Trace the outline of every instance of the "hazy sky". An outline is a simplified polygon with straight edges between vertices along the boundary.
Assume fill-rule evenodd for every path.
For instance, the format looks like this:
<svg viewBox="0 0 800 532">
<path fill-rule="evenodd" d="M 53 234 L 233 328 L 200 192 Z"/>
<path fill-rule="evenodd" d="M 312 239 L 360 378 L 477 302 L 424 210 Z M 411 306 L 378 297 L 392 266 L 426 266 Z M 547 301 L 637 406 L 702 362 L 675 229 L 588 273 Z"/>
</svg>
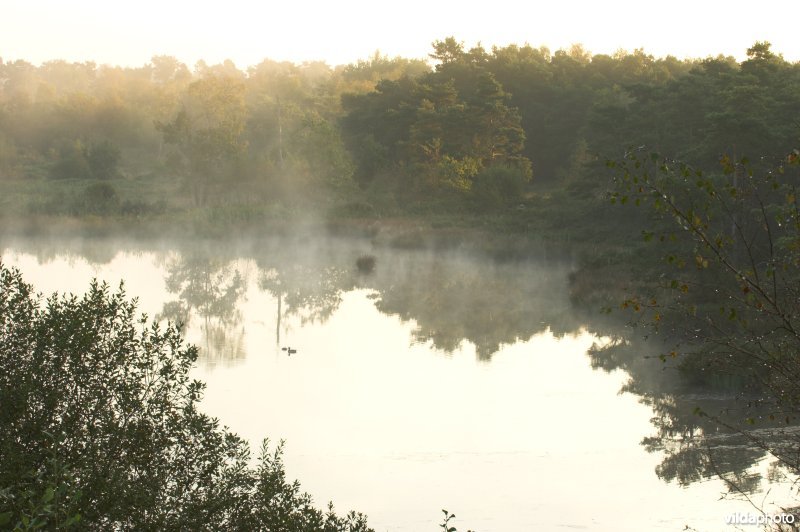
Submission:
<svg viewBox="0 0 800 532">
<path fill-rule="evenodd" d="M 604 0 L 562 0 L 515 2 L 506 0 L 462 1 L 409 0 L 389 2 L 355 0 L 286 2 L 229 0 L 223 2 L 151 0 L 129 2 L 82 0 L 0 0 L 0 56 L 5 60 L 24 59 L 36 63 L 56 59 L 140 66 L 156 54 L 174 55 L 191 66 L 201 57 L 211 64 L 232 58 L 240 68 L 255 64 L 265 57 L 290 61 L 324 60 L 333 65 L 352 62 L 378 50 L 390 56 L 427 57 L 431 41 L 453 35 L 470 46 L 480 41 L 486 48 L 513 43 L 549 46 L 553 50 L 580 42 L 593 53 L 611 53 L 620 48 L 631 50 L 640 47 L 657 56 L 704 57 L 721 53 L 742 58 L 747 48 L 756 40 L 767 40 L 789 60 L 800 61 L 800 38 L 796 28 L 798 0 L 763 0 L 759 2 L 735 0 Z"/>
</svg>

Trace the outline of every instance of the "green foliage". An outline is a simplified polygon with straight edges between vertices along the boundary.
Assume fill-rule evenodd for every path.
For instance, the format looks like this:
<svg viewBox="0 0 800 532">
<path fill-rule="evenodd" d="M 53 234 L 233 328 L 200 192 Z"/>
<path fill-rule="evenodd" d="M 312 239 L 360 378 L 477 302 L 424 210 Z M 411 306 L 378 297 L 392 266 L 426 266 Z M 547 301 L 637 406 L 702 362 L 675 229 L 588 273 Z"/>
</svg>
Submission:
<svg viewBox="0 0 800 532">
<path fill-rule="evenodd" d="M 81 516 L 77 509 L 82 493 L 75 488 L 74 474 L 62 465 L 59 459 L 53 454 L 38 471 L 31 471 L 18 479 L 14 485 L 0 490 L 0 527 L 18 531 L 50 529 L 65 530 L 75 530 L 80 528 Z"/>
<path fill-rule="evenodd" d="M 110 183 L 100 183 L 88 184 L 81 195 L 76 198 L 75 209 L 77 213 L 86 213 L 106 215 L 118 212 L 120 205 L 120 199 L 115 188 Z"/>
<path fill-rule="evenodd" d="M 456 518 L 455 514 L 449 513 L 446 509 L 442 509 L 443 516 L 443 520 L 439 527 L 444 532 L 457 532 L 457 528 L 455 526 L 451 526 L 450 523 L 452 520 Z M 472 532 L 471 530 L 466 532 Z"/>
<path fill-rule="evenodd" d="M 767 161 L 775 160 L 791 149 L 797 137 L 797 126 L 785 111 L 800 104 L 797 88 L 800 81 L 800 69 L 769 52 L 769 43 L 755 43 L 746 62 L 738 64 L 730 58 L 711 58 L 695 63 L 687 73 L 655 82 L 621 87 L 623 99 L 598 101 L 592 113 L 588 138 L 592 139 L 595 150 L 616 159 L 624 145 L 644 144 L 657 151 L 701 167 L 711 167 L 725 152 L 738 159 L 745 153 L 756 153 Z"/>
<path fill-rule="evenodd" d="M 121 153 L 118 147 L 108 141 L 104 141 L 98 144 L 93 144 L 87 152 L 86 157 L 91 174 L 96 179 L 110 179 L 116 177 L 118 172 L 118 167 L 121 157 Z"/>
<path fill-rule="evenodd" d="M 765 42 L 754 43 L 743 63 L 727 57 L 680 61 L 673 57 L 655 58 L 642 50 L 593 55 L 578 45 L 560 51 L 514 45 L 487 50 L 449 37 L 432 43 L 433 70 L 423 61 L 374 55 L 367 60 L 334 69 L 318 62 L 299 65 L 266 60 L 244 71 L 229 61 L 214 66 L 200 61 L 194 73 L 173 57 L 157 56 L 138 69 L 52 61 L 37 67 L 23 61 L 0 63 L 0 78 L 5 80 L 0 98 L 0 173 L 14 180 L 46 174 L 58 179 L 114 179 L 123 176 L 157 175 L 165 190 L 173 180 L 184 188 L 173 187 L 169 203 L 179 208 L 242 205 L 275 200 L 294 203 L 304 196 L 347 190 L 353 179 L 368 191 L 372 205 L 415 205 L 439 194 L 463 211 L 472 209 L 469 192 L 481 170 L 500 165 L 533 166 L 537 185 L 570 187 L 564 197 L 599 193 L 596 161 L 618 157 L 626 145 L 643 144 L 697 166 L 713 165 L 721 154 L 757 153 L 769 161 L 790 149 L 798 134 L 793 111 L 800 106 L 800 66 L 787 62 Z M 141 202 L 130 207 L 129 212 L 146 212 Z"/>
<path fill-rule="evenodd" d="M 755 169 L 744 159 L 722 156 L 720 173 L 707 173 L 685 163 L 633 149 L 624 160 L 610 164 L 617 170 L 619 190 L 613 196 L 620 201 L 626 198 L 653 208 L 658 229 L 644 232 L 651 245 L 662 246 L 666 261 L 654 275 L 664 281 L 656 294 L 632 297 L 623 305 L 635 311 L 638 321 L 646 323 L 681 347 L 673 349 L 669 356 L 679 359 L 685 374 L 702 384 L 733 383 L 763 407 L 757 417 L 793 423 L 800 417 L 800 294 L 800 219 L 796 201 L 797 180 L 800 176 L 800 157 L 797 150 L 777 161 L 770 170 Z M 754 442 L 777 457 L 796 474 L 800 469 L 795 451 L 774 444 L 770 438 L 757 436 Z M 740 428 L 754 418 L 745 416 L 732 422 Z"/>
<path fill-rule="evenodd" d="M 521 157 L 532 161 L 543 181 L 571 175 L 575 153 L 613 153 L 638 138 L 673 153 L 689 156 L 691 161 L 709 162 L 738 139 L 738 147 L 753 145 L 757 152 L 772 145 L 792 124 L 781 101 L 796 101 L 797 68 L 772 55 L 754 52 L 752 59 L 739 66 L 727 59 L 710 59 L 703 62 L 678 61 L 673 58 L 656 59 L 640 50 L 608 56 L 592 56 L 578 46 L 552 54 L 546 49 L 513 46 L 486 51 L 479 46 L 468 50 L 453 37 L 433 43 L 432 57 L 437 63 L 435 72 L 378 84 L 373 92 L 343 96 L 343 133 L 359 168 L 357 173 L 363 181 L 378 171 L 391 171 L 415 161 L 435 166 L 444 155 L 460 160 L 465 156 L 477 157 L 485 165 L 499 157 Z M 358 153 L 365 138 L 381 147 Z M 380 169 L 368 153 L 382 153 Z M 762 79 L 754 85 L 754 73 Z"/>
<path fill-rule="evenodd" d="M 306 171 L 311 181 L 327 185 L 341 185 L 349 182 L 353 174 L 353 164 L 350 157 L 344 146 L 338 130 L 329 122 L 319 117 L 310 117 L 305 119 L 295 132 L 291 141 L 290 152 L 294 159 L 298 159 L 304 163 Z M 300 164 L 294 164 L 293 173 L 298 172 Z"/>
<path fill-rule="evenodd" d="M 7 135 L 0 131 L 0 179 L 9 179 L 7 178 L 17 177 L 17 169 L 19 158 L 18 149 L 15 142 Z"/>
<path fill-rule="evenodd" d="M 165 142 L 176 147 L 181 157 L 176 160 L 179 170 L 189 182 L 195 205 L 205 205 L 214 190 L 220 190 L 225 178 L 230 176 L 232 164 L 246 149 L 247 144 L 243 137 L 246 115 L 244 82 L 234 77 L 209 75 L 190 84 L 187 89 L 182 107 L 170 123 L 157 123 L 158 129 L 163 133 Z"/>
<path fill-rule="evenodd" d="M 374 89 L 376 83 L 382 80 L 397 80 L 405 76 L 413 78 L 429 72 L 430 68 L 426 62 L 420 59 L 406 59 L 401 57 L 389 58 L 377 52 L 368 60 L 360 60 L 343 68 L 341 73 L 344 81 L 348 83 L 351 91 L 356 92 L 361 89 L 369 91 Z"/>
<path fill-rule="evenodd" d="M 463 42 L 458 42 L 453 36 L 449 36 L 443 41 L 434 41 L 433 45 L 434 51 L 428 56 L 438 62 L 437 69 L 449 64 L 461 61 L 465 58 L 464 46 Z"/>
<path fill-rule="evenodd" d="M 467 156 L 461 159 L 457 159 L 448 155 L 444 155 L 438 162 L 433 171 L 432 181 L 449 188 L 460 191 L 469 191 L 472 187 L 473 179 L 479 172 L 481 168 L 481 163 L 479 159 Z"/>
<path fill-rule="evenodd" d="M 530 174 L 523 168 L 506 165 L 498 165 L 484 169 L 475 177 L 472 189 L 479 208 L 490 210 L 507 206 L 522 199 L 524 189 L 530 180 Z"/>
<path fill-rule="evenodd" d="M 53 179 L 79 179 L 91 177 L 91 169 L 86 154 L 86 150 L 80 142 L 76 142 L 60 148 L 58 159 L 52 167 L 50 174 Z"/>
<path fill-rule="evenodd" d="M 404 174 L 403 168 L 412 168 L 418 185 L 423 190 L 446 188 L 465 191 L 470 189 L 472 178 L 484 167 L 514 160 L 521 160 L 525 137 L 517 110 L 508 105 L 509 96 L 492 74 L 483 64 L 483 55 L 476 50 L 465 53 L 462 46 L 450 37 L 447 41 L 434 43 L 435 58 L 440 61 L 436 71 L 412 79 L 407 77 L 395 82 L 380 82 L 373 93 L 344 96 L 343 103 L 346 113 L 341 127 L 347 144 L 352 147 L 358 167 L 356 174 L 362 182 L 372 180 L 381 172 L 395 173 L 398 177 Z"/>
<path fill-rule="evenodd" d="M 188 376 L 198 354 L 195 347 L 184 345 L 177 327 L 170 325 L 163 329 L 135 316 L 135 304 L 126 300 L 124 292 L 110 293 L 107 286 L 93 283 L 84 297 L 53 295 L 43 303 L 23 281 L 19 272 L 1 268 L 0 273 L 0 421 L 4 429 L 0 437 L 0 519 L 24 529 L 79 526 L 86 530 L 128 529 L 367 530 L 364 517 L 353 513 L 344 518 L 312 508 L 310 496 L 300 493 L 298 483 L 287 483 L 280 458 L 281 446 L 271 453 L 265 441 L 258 470 L 250 469 L 248 445 L 197 409 L 204 385 Z"/>
<path fill-rule="evenodd" d="M 112 143 L 105 141 L 87 148 L 79 141 L 61 147 L 57 161 L 51 168 L 51 177 L 57 179 L 81 179 L 85 178 L 106 179 L 117 177 L 121 153 L 119 149 Z"/>
</svg>

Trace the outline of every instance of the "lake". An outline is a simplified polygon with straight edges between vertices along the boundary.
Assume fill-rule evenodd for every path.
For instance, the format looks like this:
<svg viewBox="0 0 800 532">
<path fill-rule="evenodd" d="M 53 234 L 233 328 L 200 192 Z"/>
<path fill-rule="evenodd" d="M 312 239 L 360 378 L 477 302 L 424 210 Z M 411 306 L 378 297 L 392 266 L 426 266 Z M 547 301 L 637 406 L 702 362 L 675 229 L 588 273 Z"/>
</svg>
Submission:
<svg viewBox="0 0 800 532">
<path fill-rule="evenodd" d="M 580 529 L 608 530 L 714 530 L 727 528 L 725 518 L 733 512 L 754 512 L 750 503 L 728 495 L 726 486 L 697 455 L 704 445 L 726 450 L 726 462 L 712 466 L 747 478 L 758 501 L 786 501 L 787 493 L 768 457 L 683 415 L 696 402 L 722 404 L 728 397 L 682 393 L 674 372 L 664 372 L 653 347 L 642 343 L 626 361 L 610 360 L 592 348 L 622 339 L 627 333 L 592 309 L 578 309 L 570 302 L 568 277 L 574 266 L 570 258 L 550 253 L 534 259 L 500 262 L 459 250 L 406 250 L 377 246 L 368 239 L 302 236 L 231 241 L 198 240 L 181 242 L 108 238 L 5 238 L 0 245 L 4 265 L 18 267 L 38 291 L 83 293 L 93 277 L 117 286 L 124 279 L 127 295 L 138 297 L 139 309 L 154 319 L 184 322 L 187 340 L 201 347 L 195 377 L 208 383 L 202 408 L 258 447 L 262 439 L 285 440 L 286 471 L 322 506 L 332 500 L 338 511 L 364 511 L 377 531 L 437 530 L 443 507 L 456 514 L 458 530 L 495 531 Z M 373 271 L 360 271 L 355 262 L 364 254 L 376 257 Z"/>
</svg>

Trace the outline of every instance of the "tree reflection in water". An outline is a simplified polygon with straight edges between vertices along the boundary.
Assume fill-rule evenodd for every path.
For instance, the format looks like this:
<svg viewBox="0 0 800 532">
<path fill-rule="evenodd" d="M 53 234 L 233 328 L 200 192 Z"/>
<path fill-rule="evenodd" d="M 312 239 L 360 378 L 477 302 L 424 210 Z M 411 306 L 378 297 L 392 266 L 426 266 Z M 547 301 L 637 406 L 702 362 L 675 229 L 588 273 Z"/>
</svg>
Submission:
<svg viewBox="0 0 800 532">
<path fill-rule="evenodd" d="M 246 287 L 246 279 L 232 261 L 213 258 L 205 254 L 195 253 L 176 257 L 167 264 L 165 282 L 168 291 L 177 296 L 177 300 L 166 302 L 158 318 L 188 325 L 196 319 L 200 321 L 200 327 L 203 337 L 200 354 L 206 363 L 213 364 L 222 361 L 227 362 L 242 358 L 246 355 L 244 348 L 244 328 L 242 324 L 242 315 L 238 305 L 243 298 Z"/>
<path fill-rule="evenodd" d="M 309 265 L 293 264 L 279 270 L 276 266 L 259 272 L 259 287 L 274 296 L 278 301 L 280 311 L 279 318 L 292 315 L 299 317 L 303 325 L 311 323 L 325 323 L 341 305 L 343 293 L 355 287 L 353 274 L 340 267 L 313 268 Z"/>
<path fill-rule="evenodd" d="M 619 336 L 608 345 L 590 350 L 592 365 L 605 371 L 623 370 L 631 377 L 621 391 L 633 394 L 653 410 L 652 423 L 656 433 L 642 439 L 642 445 L 648 452 L 663 453 L 664 457 L 655 472 L 662 480 L 683 486 L 714 478 L 722 478 L 729 489 L 725 496 L 749 498 L 753 494 L 781 485 L 785 487 L 792 483 L 791 474 L 783 462 L 800 448 L 800 432 L 794 427 L 766 421 L 752 427 L 746 420 L 760 417 L 760 405 L 755 397 L 744 396 L 728 383 L 723 382 L 714 389 L 694 387 L 669 358 L 663 362 L 655 355 L 657 346 L 637 339 L 629 332 L 627 341 Z M 778 453 L 768 453 L 765 448 L 778 449 Z M 761 467 L 767 461 L 769 466 Z"/>
<path fill-rule="evenodd" d="M 377 310 L 413 325 L 412 342 L 423 342 L 442 353 L 452 353 L 467 343 L 473 344 L 478 360 L 488 364 L 500 349 L 548 330 L 557 336 L 586 330 L 600 337 L 616 339 L 604 347 L 591 350 L 588 356 L 593 368 L 605 371 L 623 370 L 631 377 L 621 392 L 632 393 L 652 409 L 654 433 L 641 440 L 646 451 L 665 455 L 654 472 L 665 481 L 685 485 L 720 476 L 728 480 L 733 492 L 753 493 L 787 480 L 784 469 L 756 443 L 759 437 L 780 440 L 786 456 L 800 448 L 799 434 L 792 426 L 776 433 L 774 425 L 742 426 L 741 420 L 758 413 L 750 398 L 739 396 L 723 383 L 712 391 L 692 388 L 670 360 L 662 364 L 655 355 L 658 348 L 651 342 L 636 341 L 635 331 L 592 308 L 583 308 L 569 300 L 568 274 L 572 264 L 567 260 L 500 262 L 465 254 L 368 248 L 377 258 L 377 266 L 370 276 L 359 275 L 355 260 L 365 252 L 365 242 L 328 242 L 309 246 L 295 242 L 276 242 L 255 248 L 239 258 L 223 246 L 203 250 L 188 246 L 167 261 L 165 283 L 174 299 L 163 304 L 159 318 L 199 325 L 202 357 L 210 364 L 240 360 L 246 355 L 244 345 L 245 330 L 241 307 L 251 277 L 259 288 L 275 298 L 279 343 L 282 319 L 297 318 L 301 325 L 326 322 L 339 309 L 346 292 L 366 288 Z M 114 257 L 113 250 L 100 245 L 101 253 L 93 253 L 90 259 Z M 255 275 L 246 275 L 243 265 L 251 258 L 256 266 Z M 73 253 L 85 257 L 87 248 L 85 244 Z M 774 461 L 770 467 L 756 467 L 768 460 Z M 39 253 L 50 254 L 47 244 Z M 710 416 L 697 416 L 698 409 Z"/>
<path fill-rule="evenodd" d="M 379 268 L 370 280 L 375 291 L 376 306 L 382 313 L 400 317 L 403 321 L 415 323 L 414 338 L 417 342 L 430 343 L 435 349 L 449 353 L 456 351 L 466 340 L 474 345 L 477 359 L 487 363 L 503 346 L 530 339 L 534 335 L 550 329 L 556 336 L 579 331 L 583 325 L 571 310 L 566 295 L 566 265 L 562 263 L 546 264 L 526 262 L 499 263 L 460 256 L 442 257 L 429 254 L 421 254 L 412 260 L 379 260 L 379 264 L 389 263 L 396 266 L 391 269 Z"/>
<path fill-rule="evenodd" d="M 327 321 L 339 307 L 344 293 L 359 288 L 369 290 L 378 310 L 384 314 L 397 316 L 404 322 L 414 322 L 413 339 L 415 343 L 430 343 L 435 350 L 452 353 L 466 341 L 474 344 L 479 361 L 488 361 L 505 345 L 510 345 L 549 329 L 557 335 L 578 332 L 584 324 L 570 306 L 566 296 L 566 264 L 560 263 L 543 265 L 524 262 L 502 264 L 455 254 L 451 256 L 425 252 L 378 251 L 377 268 L 368 276 L 360 275 L 356 266 L 358 251 L 346 250 L 342 254 L 326 254 L 326 261 L 320 261 L 318 256 L 286 253 L 257 260 L 259 271 L 259 287 L 275 297 L 279 321 L 288 316 L 298 316 L 303 324 Z"/>
</svg>

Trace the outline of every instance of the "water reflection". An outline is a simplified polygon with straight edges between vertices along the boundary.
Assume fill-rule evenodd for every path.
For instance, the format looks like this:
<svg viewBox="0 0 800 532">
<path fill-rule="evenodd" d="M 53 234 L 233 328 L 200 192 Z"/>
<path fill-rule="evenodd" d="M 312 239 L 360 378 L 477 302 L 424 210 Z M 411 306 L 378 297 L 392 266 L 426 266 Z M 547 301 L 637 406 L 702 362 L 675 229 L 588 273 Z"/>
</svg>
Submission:
<svg viewBox="0 0 800 532">
<path fill-rule="evenodd" d="M 473 344 L 479 361 L 489 361 L 503 346 L 530 339 L 534 335 L 549 329 L 558 335 L 577 332 L 583 325 L 571 310 L 566 297 L 566 277 L 564 264 L 545 265 L 533 263 L 496 264 L 491 261 L 469 261 L 462 257 L 450 257 L 447 261 L 429 255 L 406 261 L 388 271 L 378 268 L 371 286 L 376 292 L 376 306 L 380 311 L 415 323 L 414 337 L 420 342 L 430 342 L 435 348 L 448 353 L 457 350 L 464 340 Z"/>
<path fill-rule="evenodd" d="M 294 264 L 281 267 L 273 267 L 259 271 L 259 287 L 268 292 L 278 300 L 278 317 L 289 316 L 299 316 L 302 324 L 321 322 L 327 321 L 340 306 L 342 299 L 342 294 L 354 286 L 351 274 L 346 270 L 334 266 L 321 268 L 313 268 L 308 265 Z"/>
<path fill-rule="evenodd" d="M 663 454 L 664 458 L 654 471 L 661 479 L 684 486 L 720 477 L 725 480 L 728 496 L 747 498 L 751 495 L 779 485 L 787 488 L 789 471 L 781 462 L 792 455 L 791 464 L 800 446 L 800 435 L 796 427 L 780 427 L 778 423 L 765 420 L 756 427 L 747 425 L 746 418 L 758 419 L 763 412 L 756 398 L 738 394 L 722 384 L 713 390 L 697 388 L 680 375 L 676 365 L 668 359 L 663 362 L 651 355 L 659 348 L 628 334 L 630 340 L 617 339 L 608 345 L 590 350 L 592 366 L 608 371 L 623 369 L 631 377 L 621 391 L 634 394 L 653 411 L 651 423 L 655 431 L 640 442 L 648 452 Z"/>
<path fill-rule="evenodd" d="M 150 254 L 163 271 L 166 296 L 161 298 L 158 318 L 179 322 L 198 331 L 202 360 L 208 365 L 236 366 L 257 355 L 248 344 L 248 328 L 261 319 L 278 346 L 283 346 L 290 326 L 324 325 L 333 319 L 351 294 L 365 292 L 376 310 L 411 327 L 411 343 L 420 343 L 447 354 L 457 353 L 470 346 L 483 367 L 493 366 L 498 353 L 549 330 L 557 337 L 585 331 L 612 340 L 602 349 L 589 350 L 591 367 L 611 374 L 623 370 L 630 378 L 620 392 L 634 394 L 651 411 L 653 432 L 640 441 L 644 449 L 662 457 L 654 472 L 662 479 L 685 487 L 720 475 L 728 479 L 730 490 L 753 494 L 785 479 L 779 466 L 766 464 L 771 458 L 746 435 L 722 428 L 718 422 L 696 415 L 696 408 L 731 421 L 742 419 L 748 400 L 720 391 L 702 393 L 687 386 L 670 361 L 663 363 L 653 356 L 659 347 L 641 341 L 621 324 L 590 309 L 576 308 L 568 299 L 569 260 L 529 261 L 501 263 L 454 252 L 402 251 L 372 247 L 368 241 L 289 239 L 230 244 L 118 242 L 100 239 L 60 242 L 25 239 L 7 245 L 17 253 L 31 253 L 42 263 L 67 255 L 81 257 L 93 264 L 110 263 L 121 249 Z M 377 256 L 376 268 L 368 277 L 359 273 L 355 260 L 366 252 Z M 781 436 L 788 452 L 800 448 L 796 432 L 786 431 Z M 549 405 L 530 405 L 530 410 L 561 407 Z M 244 312 L 247 302 L 259 305 Z M 777 438 L 771 430 L 760 436 Z M 348 334 L 359 335 L 357 325 Z"/>
<path fill-rule="evenodd" d="M 277 300 L 278 320 L 287 315 L 298 315 L 304 322 L 323 322 L 331 317 L 341 303 L 343 294 L 356 288 L 370 289 L 376 306 L 381 312 L 415 324 L 414 337 L 417 343 L 430 343 L 435 349 L 451 354 L 466 341 L 474 345 L 479 359 L 487 362 L 504 345 L 510 345 L 549 329 L 560 335 L 579 331 L 583 325 L 566 298 L 566 263 L 541 264 L 527 263 L 497 264 L 488 260 L 478 261 L 458 255 L 445 256 L 424 252 L 396 252 L 389 250 L 376 250 L 378 264 L 370 275 L 360 275 L 355 263 L 358 253 L 351 249 L 340 249 L 340 253 L 325 255 L 328 262 L 322 263 L 314 255 L 293 254 L 257 259 L 260 288 L 269 292 Z"/>
<path fill-rule="evenodd" d="M 165 302 L 162 310 L 157 319 L 165 319 L 188 327 L 197 319 L 204 340 L 202 344 L 204 358 L 207 362 L 236 360 L 245 357 L 243 342 L 245 332 L 242 322 L 242 314 L 238 306 L 242 299 L 246 288 L 246 279 L 232 262 L 194 252 L 196 253 L 176 256 L 166 264 L 165 288 L 178 299 Z"/>
</svg>

